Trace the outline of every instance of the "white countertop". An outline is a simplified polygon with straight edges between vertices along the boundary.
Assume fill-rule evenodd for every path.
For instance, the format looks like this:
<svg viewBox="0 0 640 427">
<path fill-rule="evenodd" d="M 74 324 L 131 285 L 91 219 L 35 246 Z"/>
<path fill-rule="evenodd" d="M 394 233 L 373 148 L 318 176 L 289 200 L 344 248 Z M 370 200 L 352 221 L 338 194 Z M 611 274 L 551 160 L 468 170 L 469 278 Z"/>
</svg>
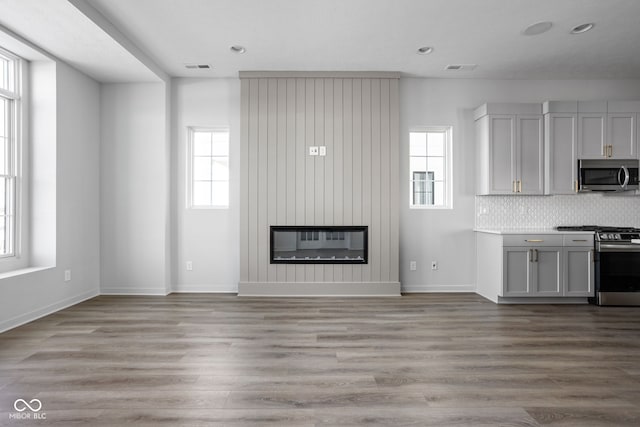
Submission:
<svg viewBox="0 0 640 427">
<path fill-rule="evenodd" d="M 558 231 L 552 228 L 507 228 L 503 229 L 483 228 L 474 228 L 473 231 L 477 232 L 502 235 L 527 234 L 544 234 L 559 235 L 576 233 L 587 234 L 594 234 L 594 231 Z"/>
</svg>

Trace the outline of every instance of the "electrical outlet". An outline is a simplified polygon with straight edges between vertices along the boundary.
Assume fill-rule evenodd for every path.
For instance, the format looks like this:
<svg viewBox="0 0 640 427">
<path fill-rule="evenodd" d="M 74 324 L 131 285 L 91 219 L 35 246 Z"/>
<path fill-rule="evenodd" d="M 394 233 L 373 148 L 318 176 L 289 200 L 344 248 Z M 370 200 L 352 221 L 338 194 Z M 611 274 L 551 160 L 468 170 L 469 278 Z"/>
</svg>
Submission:
<svg viewBox="0 0 640 427">
<path fill-rule="evenodd" d="M 431 268 L 432 270 L 436 270 L 438 269 L 438 265 L 437 261 L 432 261 L 431 264 Z"/>
<path fill-rule="evenodd" d="M 193 269 L 193 265 L 192 261 L 187 261 L 186 264 L 186 270 L 188 271 L 192 271 Z"/>
<path fill-rule="evenodd" d="M 410 261 L 410 271 L 416 271 L 417 267 L 417 265 L 416 261 Z"/>
<path fill-rule="evenodd" d="M 312 156 L 318 156 L 319 154 L 319 150 L 318 146 L 310 146 L 309 149 L 309 155 Z"/>
<path fill-rule="evenodd" d="M 71 271 L 72 270 L 68 269 L 64 271 L 64 281 L 67 282 L 71 281 Z"/>
</svg>

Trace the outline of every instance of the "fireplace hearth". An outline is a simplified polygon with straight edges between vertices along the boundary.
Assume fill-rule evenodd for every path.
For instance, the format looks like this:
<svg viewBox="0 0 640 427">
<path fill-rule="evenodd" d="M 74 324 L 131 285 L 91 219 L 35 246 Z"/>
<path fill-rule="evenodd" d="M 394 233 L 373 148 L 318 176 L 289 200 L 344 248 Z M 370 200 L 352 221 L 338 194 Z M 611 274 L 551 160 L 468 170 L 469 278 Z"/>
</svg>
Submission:
<svg viewBox="0 0 640 427">
<path fill-rule="evenodd" d="M 270 241 L 270 263 L 275 264 L 368 264 L 368 226 L 271 226 Z"/>
</svg>

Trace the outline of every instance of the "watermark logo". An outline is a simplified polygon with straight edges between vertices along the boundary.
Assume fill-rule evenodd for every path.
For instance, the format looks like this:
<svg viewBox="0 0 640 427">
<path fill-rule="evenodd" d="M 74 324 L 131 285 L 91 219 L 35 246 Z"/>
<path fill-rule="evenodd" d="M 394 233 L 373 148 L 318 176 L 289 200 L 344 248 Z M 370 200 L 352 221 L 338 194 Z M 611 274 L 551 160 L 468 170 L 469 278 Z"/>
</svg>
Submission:
<svg viewBox="0 0 640 427">
<path fill-rule="evenodd" d="M 35 413 L 39 412 L 42 408 L 42 402 L 38 399 L 31 399 L 28 404 L 24 399 L 17 399 L 14 403 L 14 409 L 19 412 L 23 412 L 27 409 Z"/>
<path fill-rule="evenodd" d="M 13 407 L 17 412 L 13 413 L 9 413 L 9 419 L 16 420 L 46 420 L 46 413 L 40 412 L 43 407 L 42 402 L 38 399 L 32 399 L 27 402 L 25 399 L 20 398 L 15 400 Z"/>
</svg>

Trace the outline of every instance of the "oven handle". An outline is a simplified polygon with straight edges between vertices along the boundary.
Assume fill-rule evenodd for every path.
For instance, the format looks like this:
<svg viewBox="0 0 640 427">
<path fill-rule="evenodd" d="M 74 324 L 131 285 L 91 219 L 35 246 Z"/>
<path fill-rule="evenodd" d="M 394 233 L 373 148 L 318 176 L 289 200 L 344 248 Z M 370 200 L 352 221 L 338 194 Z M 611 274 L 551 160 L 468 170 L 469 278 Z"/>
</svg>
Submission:
<svg viewBox="0 0 640 427">
<path fill-rule="evenodd" d="M 597 248 L 599 252 L 640 252 L 640 245 L 636 244 L 613 244 L 599 243 L 598 248 Z"/>
<path fill-rule="evenodd" d="M 629 169 L 624 165 L 619 169 L 617 178 L 618 180 L 619 185 L 624 189 L 626 188 L 629 182 L 630 176 Z M 621 177 L 621 172 L 624 172 L 624 182 L 622 182 Z"/>
</svg>

